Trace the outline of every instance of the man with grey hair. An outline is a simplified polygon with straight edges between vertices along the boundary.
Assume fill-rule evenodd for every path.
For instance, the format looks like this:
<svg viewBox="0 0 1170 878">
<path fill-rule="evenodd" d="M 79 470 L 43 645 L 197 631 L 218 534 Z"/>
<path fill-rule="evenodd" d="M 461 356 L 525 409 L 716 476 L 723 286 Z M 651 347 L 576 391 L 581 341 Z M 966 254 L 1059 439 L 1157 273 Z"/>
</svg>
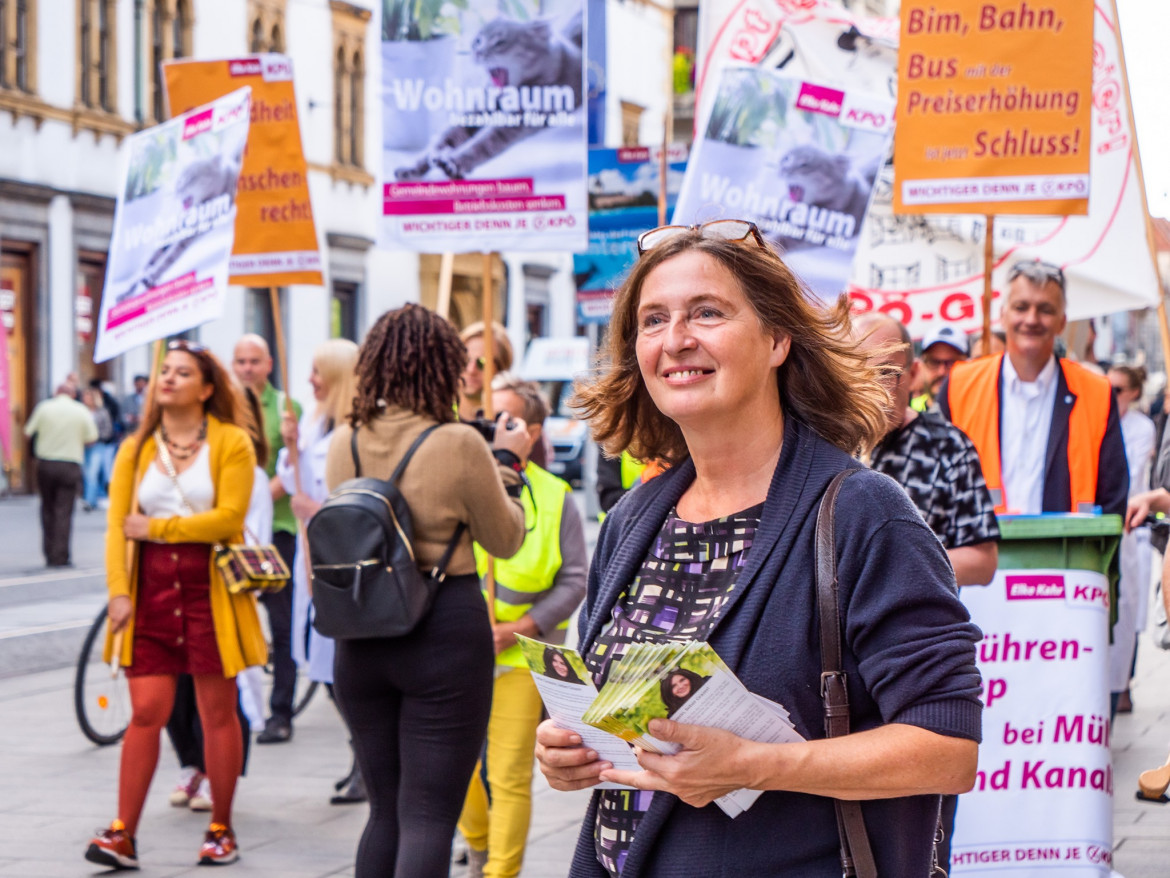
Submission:
<svg viewBox="0 0 1170 878">
<path fill-rule="evenodd" d="M 1117 403 L 1109 380 L 1055 354 L 1056 342 L 1067 324 L 1065 278 L 1061 267 L 1040 261 L 1021 261 L 1010 269 L 1008 293 L 1001 316 L 1006 339 L 1005 353 L 955 365 L 938 395 L 941 412 L 972 439 L 979 453 L 985 479 L 999 513 L 1083 512 L 1098 509 L 1104 513 L 1125 514 L 1129 477 Z"/>
<path fill-rule="evenodd" d="M 916 411 L 910 404 L 910 390 L 921 364 L 913 358 L 910 335 L 903 324 L 888 315 L 865 314 L 856 321 L 855 330 L 863 350 L 872 351 L 871 362 L 886 367 L 883 381 L 892 401 L 887 413 L 887 433 L 871 453 L 871 467 L 892 477 L 904 490 L 946 549 L 959 585 L 987 585 L 994 575 L 997 562 L 998 525 L 974 445 L 962 431 L 935 414 Z"/>
</svg>

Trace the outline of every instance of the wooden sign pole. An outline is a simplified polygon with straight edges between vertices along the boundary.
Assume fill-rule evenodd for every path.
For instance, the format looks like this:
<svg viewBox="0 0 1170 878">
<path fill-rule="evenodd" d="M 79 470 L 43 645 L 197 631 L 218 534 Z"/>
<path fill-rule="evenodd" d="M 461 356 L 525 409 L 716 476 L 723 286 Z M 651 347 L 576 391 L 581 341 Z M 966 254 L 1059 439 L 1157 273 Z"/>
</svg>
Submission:
<svg viewBox="0 0 1170 878">
<path fill-rule="evenodd" d="M 484 253 L 482 257 L 482 266 L 484 342 L 484 356 L 482 402 L 485 419 L 492 420 L 494 416 L 491 387 L 495 374 L 494 301 L 494 289 L 492 273 L 493 257 L 492 253 Z M 487 559 L 487 567 L 484 581 L 489 619 L 494 630 L 497 621 L 495 612 L 496 600 L 496 585 L 494 575 L 494 559 L 489 555 Z"/>
<path fill-rule="evenodd" d="M 445 253 L 441 256 L 437 302 L 435 310 L 437 314 L 445 319 L 449 318 L 453 279 L 454 253 Z"/>
<path fill-rule="evenodd" d="M 295 419 L 296 414 L 292 396 L 279 292 L 278 286 L 269 287 L 271 308 L 277 349 L 277 356 L 285 398 L 285 411 Z M 305 546 L 304 559 L 307 591 L 312 596 L 312 572 L 311 563 L 307 549 L 308 545 L 303 523 L 297 518 L 298 544 Z M 302 483 L 298 448 L 286 446 L 293 469 L 294 479 L 294 494 L 302 493 Z"/>
<path fill-rule="evenodd" d="M 982 339 L 984 356 L 990 353 L 991 347 L 992 274 L 994 263 L 994 215 L 985 215 L 986 222 L 984 252 L 983 319 Z"/>
</svg>

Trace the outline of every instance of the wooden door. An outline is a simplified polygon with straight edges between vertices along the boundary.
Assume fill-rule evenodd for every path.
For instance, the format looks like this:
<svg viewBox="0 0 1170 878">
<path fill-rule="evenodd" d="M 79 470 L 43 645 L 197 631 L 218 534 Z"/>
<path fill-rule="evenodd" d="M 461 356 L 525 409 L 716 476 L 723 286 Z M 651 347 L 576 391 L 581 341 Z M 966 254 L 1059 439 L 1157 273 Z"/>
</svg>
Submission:
<svg viewBox="0 0 1170 878">
<path fill-rule="evenodd" d="M 30 389 L 34 351 L 31 333 L 34 298 L 32 268 L 32 252 L 4 250 L 0 257 L 0 317 L 7 332 L 7 346 L 9 377 L 9 412 L 0 415 L 8 414 L 11 418 L 12 449 L 7 469 L 10 490 L 21 492 L 31 490 L 26 451 L 27 446 L 22 432 L 24 424 L 34 403 Z"/>
</svg>

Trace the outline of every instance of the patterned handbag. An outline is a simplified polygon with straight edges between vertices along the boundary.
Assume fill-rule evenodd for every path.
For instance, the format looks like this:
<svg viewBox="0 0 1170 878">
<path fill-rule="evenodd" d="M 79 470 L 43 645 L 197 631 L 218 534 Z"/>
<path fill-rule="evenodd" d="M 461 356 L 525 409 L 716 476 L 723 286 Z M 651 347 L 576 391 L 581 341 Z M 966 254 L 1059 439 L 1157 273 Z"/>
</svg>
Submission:
<svg viewBox="0 0 1170 878">
<path fill-rule="evenodd" d="M 279 592 L 288 582 L 292 575 L 282 556 L 273 544 L 227 544 L 215 543 L 212 548 L 217 566 L 228 590 L 232 594 L 252 592 Z M 181 486 L 170 454 L 160 433 L 156 432 L 155 437 L 158 456 L 188 512 L 194 515 L 194 510 Z M 255 542 L 259 542 L 245 525 L 245 536 Z"/>
<path fill-rule="evenodd" d="M 244 544 L 216 544 L 213 548 L 216 564 L 230 593 L 235 594 L 249 592 L 273 593 L 282 590 L 292 576 L 283 558 L 273 544 L 254 545 Z M 254 539 L 246 529 L 245 534 Z"/>
</svg>

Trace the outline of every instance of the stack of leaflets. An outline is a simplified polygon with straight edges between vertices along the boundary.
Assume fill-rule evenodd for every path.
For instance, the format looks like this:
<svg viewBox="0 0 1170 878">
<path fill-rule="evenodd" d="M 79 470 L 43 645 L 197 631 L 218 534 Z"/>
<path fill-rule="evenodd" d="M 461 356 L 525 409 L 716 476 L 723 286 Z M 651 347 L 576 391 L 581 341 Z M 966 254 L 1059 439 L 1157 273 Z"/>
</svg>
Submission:
<svg viewBox="0 0 1170 878">
<path fill-rule="evenodd" d="M 651 719 L 668 717 L 679 722 L 723 729 L 744 738 L 765 743 L 784 743 L 804 740 L 795 729 L 784 707 L 748 691 L 706 642 L 635 643 L 611 666 L 606 682 L 598 693 L 579 654 L 574 650 L 517 637 L 549 715 L 558 726 L 579 733 L 584 744 L 620 770 L 641 771 L 630 745 L 651 752 L 670 755 L 682 749 L 678 744 L 654 738 L 647 729 Z M 738 790 L 716 801 L 731 818 L 743 813 L 760 795 L 759 791 Z"/>
</svg>

